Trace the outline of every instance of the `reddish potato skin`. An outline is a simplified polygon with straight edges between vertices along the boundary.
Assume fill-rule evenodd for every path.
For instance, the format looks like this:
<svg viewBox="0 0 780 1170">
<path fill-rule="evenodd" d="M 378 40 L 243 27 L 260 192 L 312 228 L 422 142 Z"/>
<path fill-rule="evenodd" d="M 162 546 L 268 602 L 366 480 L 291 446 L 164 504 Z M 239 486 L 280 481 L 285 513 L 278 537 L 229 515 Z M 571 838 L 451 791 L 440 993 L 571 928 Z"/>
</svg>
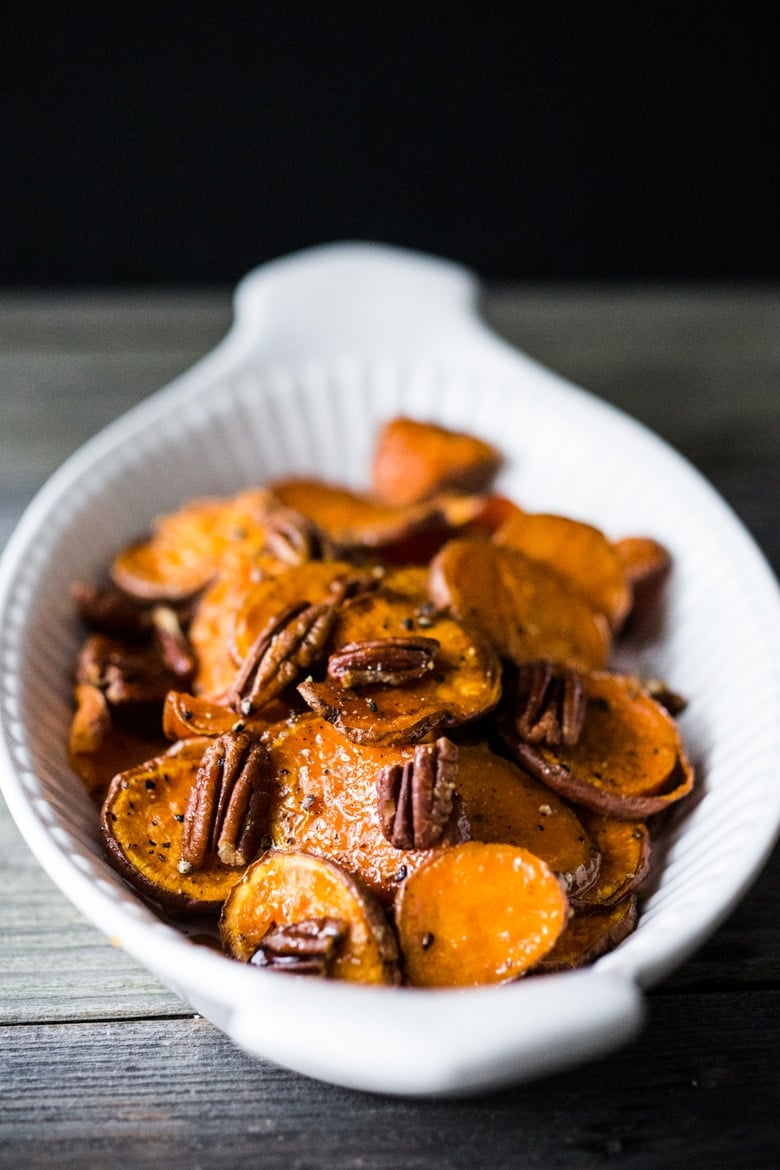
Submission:
<svg viewBox="0 0 780 1170">
<path fill-rule="evenodd" d="M 614 905 L 641 886 L 649 871 L 651 859 L 651 838 L 647 826 L 642 821 L 622 821 L 585 810 L 580 810 L 580 819 L 601 854 L 601 868 L 597 881 L 587 889 L 579 892 L 571 899 L 575 909 L 587 913 L 589 909 L 596 909 Z"/>
<path fill-rule="evenodd" d="M 635 895 L 630 895 L 622 901 L 612 906 L 605 906 L 586 913 L 575 913 L 553 949 L 540 962 L 534 969 L 534 974 L 547 974 L 571 970 L 589 965 L 608 952 L 614 949 L 635 930 L 638 920 L 638 904 Z"/>
</svg>

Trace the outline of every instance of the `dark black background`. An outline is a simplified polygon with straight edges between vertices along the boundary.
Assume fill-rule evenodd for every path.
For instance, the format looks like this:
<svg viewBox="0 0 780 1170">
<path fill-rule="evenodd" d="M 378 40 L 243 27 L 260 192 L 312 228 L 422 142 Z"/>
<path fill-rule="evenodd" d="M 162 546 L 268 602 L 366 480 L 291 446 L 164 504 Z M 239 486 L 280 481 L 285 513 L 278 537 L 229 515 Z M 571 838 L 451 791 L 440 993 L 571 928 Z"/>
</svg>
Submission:
<svg viewBox="0 0 780 1170">
<path fill-rule="evenodd" d="M 8 286 L 233 281 L 254 264 L 302 246 L 337 239 L 377 239 L 451 256 L 493 279 L 775 279 L 780 272 L 777 224 L 778 22 L 775 5 L 607 5 L 598 3 L 525 5 L 380 7 L 371 3 L 32 5 L 8 19 L 0 41 L 0 284 Z"/>
</svg>

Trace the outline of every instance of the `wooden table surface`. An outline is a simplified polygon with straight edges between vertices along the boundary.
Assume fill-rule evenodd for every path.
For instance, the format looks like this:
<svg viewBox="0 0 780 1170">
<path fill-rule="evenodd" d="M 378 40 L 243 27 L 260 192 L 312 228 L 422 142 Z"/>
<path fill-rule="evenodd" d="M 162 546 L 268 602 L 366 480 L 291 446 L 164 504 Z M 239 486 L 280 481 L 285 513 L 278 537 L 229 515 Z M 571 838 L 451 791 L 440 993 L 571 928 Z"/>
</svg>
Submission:
<svg viewBox="0 0 780 1170">
<path fill-rule="evenodd" d="M 320 1084 L 242 1055 L 225 1038 L 86 923 L 40 870 L 0 801 L 0 1167 L 210 1167 L 227 1164 L 303 1170 L 445 1170 L 478 1167 L 590 1168 L 598 1167 L 760 1170 L 780 1166 L 780 862 L 777 852 L 739 908 L 699 953 L 649 996 L 648 1023 L 639 1039 L 605 1060 L 532 1084 L 473 1100 L 424 1102 L 365 1095 Z M 484 312 L 497 329 L 535 356 L 639 417 L 670 441 L 708 476 L 756 537 L 777 572 L 780 561 L 780 301 L 776 289 L 490 289 Z M 0 295 L 0 546 L 35 490 L 64 457 L 104 424 L 189 365 L 216 342 L 230 324 L 230 297 L 224 289 L 204 292 Z"/>
</svg>

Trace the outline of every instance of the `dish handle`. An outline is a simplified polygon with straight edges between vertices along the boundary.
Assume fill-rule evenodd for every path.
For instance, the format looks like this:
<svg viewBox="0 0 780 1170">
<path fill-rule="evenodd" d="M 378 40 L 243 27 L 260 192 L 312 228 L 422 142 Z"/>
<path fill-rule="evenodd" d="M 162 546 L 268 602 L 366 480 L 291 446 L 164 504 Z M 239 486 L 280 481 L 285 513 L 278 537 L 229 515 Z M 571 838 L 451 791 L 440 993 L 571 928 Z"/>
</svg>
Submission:
<svg viewBox="0 0 780 1170">
<path fill-rule="evenodd" d="M 234 300 L 235 322 L 230 339 L 251 366 L 297 363 L 356 356 L 397 360 L 427 358 L 479 362 L 481 370 L 494 365 L 517 373 L 517 364 L 528 361 L 491 332 L 478 315 L 479 284 L 473 273 L 456 264 L 413 251 L 375 244 L 353 242 L 326 245 L 303 251 L 251 270 L 238 285 Z"/>
</svg>

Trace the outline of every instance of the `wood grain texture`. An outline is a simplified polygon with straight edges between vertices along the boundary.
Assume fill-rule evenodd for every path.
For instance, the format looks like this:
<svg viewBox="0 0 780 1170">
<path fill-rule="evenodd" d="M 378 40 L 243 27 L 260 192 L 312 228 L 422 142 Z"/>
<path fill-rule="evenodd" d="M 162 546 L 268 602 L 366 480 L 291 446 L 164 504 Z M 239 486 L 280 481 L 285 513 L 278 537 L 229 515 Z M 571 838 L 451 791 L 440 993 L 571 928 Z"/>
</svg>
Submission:
<svg viewBox="0 0 780 1170">
<path fill-rule="evenodd" d="M 780 1149 L 776 1060 L 780 998 L 780 854 L 775 854 L 752 890 L 707 945 L 651 995 L 648 1026 L 635 1044 L 596 1064 L 497 1096 L 468 1101 L 424 1103 L 365 1096 L 324 1086 L 248 1058 L 81 918 L 38 866 L 0 803 L 0 1167 L 212 1166 L 243 1158 L 266 1168 L 437 1168 L 506 1167 L 753 1168 L 775 1167 Z M 618 289 L 491 289 L 484 310 L 494 327 L 539 359 L 648 423 L 700 467 L 752 530 L 776 570 L 780 567 L 780 302 L 775 290 Z M 90 434 L 194 362 L 225 333 L 231 314 L 226 290 L 198 294 L 0 295 L 0 546 L 38 485 Z"/>
<path fill-rule="evenodd" d="M 344 1170 L 464 1170 L 483 1167 L 586 1170 L 617 1165 L 630 1170 L 709 1170 L 738 1164 L 758 1170 L 774 1167 L 780 1134 L 778 1081 L 765 1075 L 774 1060 L 775 996 L 768 993 L 709 995 L 692 1004 L 688 996 L 669 996 L 652 1002 L 647 1035 L 606 1060 L 538 1082 L 472 1100 L 423 1102 L 361 1094 L 314 1082 L 243 1055 L 202 1020 L 131 1021 L 6 1029 L 0 1060 L 0 1167 L 105 1167 L 111 1164 L 110 1151 L 120 1151 L 121 1167 L 260 1165 L 265 1170 L 340 1168 Z M 730 1149 L 746 1153 L 744 1162 L 722 1160 Z M 691 1047 L 692 1030 L 702 1039 Z"/>
</svg>

